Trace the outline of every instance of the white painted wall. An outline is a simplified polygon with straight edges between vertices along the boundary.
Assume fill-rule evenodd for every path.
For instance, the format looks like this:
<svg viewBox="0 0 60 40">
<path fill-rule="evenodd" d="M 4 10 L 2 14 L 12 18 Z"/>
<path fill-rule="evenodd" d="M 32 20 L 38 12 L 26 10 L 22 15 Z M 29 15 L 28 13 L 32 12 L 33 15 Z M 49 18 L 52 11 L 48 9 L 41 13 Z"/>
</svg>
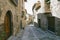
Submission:
<svg viewBox="0 0 60 40">
<path fill-rule="evenodd" d="M 51 0 L 51 11 L 53 16 L 60 18 L 60 1 L 56 0 Z"/>
</svg>

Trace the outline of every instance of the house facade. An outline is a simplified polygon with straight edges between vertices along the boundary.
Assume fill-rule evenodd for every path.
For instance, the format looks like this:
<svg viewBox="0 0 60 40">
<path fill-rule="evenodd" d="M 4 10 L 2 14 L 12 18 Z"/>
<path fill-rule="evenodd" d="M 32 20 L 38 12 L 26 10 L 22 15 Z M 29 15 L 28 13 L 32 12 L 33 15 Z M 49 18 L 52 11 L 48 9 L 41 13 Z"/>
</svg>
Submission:
<svg viewBox="0 0 60 40">
<path fill-rule="evenodd" d="M 44 13 L 39 12 L 38 16 L 37 14 L 38 18 L 38 26 L 44 30 L 44 31 L 48 30 L 59 36 L 60 36 L 60 30 L 59 32 L 60 26 L 60 13 L 59 15 L 60 11 L 60 1 L 58 0 L 45 0 L 44 3 Z M 39 9 L 39 11 L 40 11 L 40 10 Z"/>
<path fill-rule="evenodd" d="M 38 26 L 38 14 L 43 14 L 45 12 L 44 5 L 44 0 L 41 1 L 42 0 L 38 0 L 40 1 L 37 1 L 38 2 L 34 4 L 32 8 L 34 21 L 34 24 L 37 28 Z M 40 17 L 39 16 L 39 18 L 40 18 Z"/>
<path fill-rule="evenodd" d="M 4 35 L 5 33 L 5 36 L 3 36 L 5 39 L 11 36 L 12 35 L 16 35 L 20 30 L 21 25 L 20 27 L 21 14 L 22 12 L 22 7 L 23 5 L 22 4 L 27 0 L 23 0 L 25 1 L 23 3 L 22 0 L 0 0 L 0 35 Z"/>
<path fill-rule="evenodd" d="M 54 20 L 55 20 L 54 24 L 55 34 L 59 36 L 60 36 L 60 30 L 59 32 L 60 28 L 60 0 L 54 0 L 56 1 L 52 0 L 50 2 L 52 3 L 50 4 L 52 16 L 54 16 Z"/>
<path fill-rule="evenodd" d="M 27 22 L 27 25 L 32 24 L 33 24 L 33 15 L 28 14 L 27 20 L 28 18 Z"/>
</svg>

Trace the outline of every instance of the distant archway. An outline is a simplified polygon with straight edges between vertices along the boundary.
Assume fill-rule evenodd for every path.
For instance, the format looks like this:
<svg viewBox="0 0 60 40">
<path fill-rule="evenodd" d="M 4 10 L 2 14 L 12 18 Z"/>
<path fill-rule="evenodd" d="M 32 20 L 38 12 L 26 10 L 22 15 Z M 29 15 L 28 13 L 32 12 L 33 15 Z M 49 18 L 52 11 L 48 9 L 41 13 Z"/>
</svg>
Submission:
<svg viewBox="0 0 60 40">
<path fill-rule="evenodd" d="M 10 36 L 12 35 L 12 27 L 13 29 L 12 25 L 13 27 L 12 22 L 12 15 L 11 11 L 7 11 L 6 16 L 5 14 L 4 24 L 6 36 L 6 39 Z"/>
</svg>

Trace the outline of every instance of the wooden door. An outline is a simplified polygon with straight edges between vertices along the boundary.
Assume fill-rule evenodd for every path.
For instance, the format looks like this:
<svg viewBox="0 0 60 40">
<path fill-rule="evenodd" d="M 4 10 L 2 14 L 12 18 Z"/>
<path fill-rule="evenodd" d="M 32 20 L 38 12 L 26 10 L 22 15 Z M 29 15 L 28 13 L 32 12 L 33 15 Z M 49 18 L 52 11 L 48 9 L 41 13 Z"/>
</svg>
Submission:
<svg viewBox="0 0 60 40">
<path fill-rule="evenodd" d="M 10 35 L 10 30 L 11 32 L 10 28 L 10 24 L 11 20 L 9 15 L 7 14 L 6 13 L 5 20 L 5 24 L 4 22 L 5 26 L 6 37 L 7 39 Z"/>
</svg>

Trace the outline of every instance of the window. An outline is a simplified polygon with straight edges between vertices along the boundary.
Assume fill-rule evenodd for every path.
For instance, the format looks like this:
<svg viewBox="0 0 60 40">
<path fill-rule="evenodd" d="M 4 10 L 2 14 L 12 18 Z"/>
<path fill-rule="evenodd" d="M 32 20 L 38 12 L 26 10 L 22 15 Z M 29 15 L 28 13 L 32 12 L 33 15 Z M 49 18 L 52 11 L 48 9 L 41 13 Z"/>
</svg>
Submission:
<svg viewBox="0 0 60 40">
<path fill-rule="evenodd" d="M 46 0 L 44 1 L 48 4 L 50 4 L 50 0 Z"/>
<path fill-rule="evenodd" d="M 17 23 L 18 21 L 18 16 L 16 17 L 17 19 Z"/>
<path fill-rule="evenodd" d="M 13 4 L 17 6 L 18 4 L 18 0 L 11 0 Z"/>
<path fill-rule="evenodd" d="M 24 15 L 24 11 L 22 11 L 22 14 L 21 16 L 23 19 Z"/>
</svg>

